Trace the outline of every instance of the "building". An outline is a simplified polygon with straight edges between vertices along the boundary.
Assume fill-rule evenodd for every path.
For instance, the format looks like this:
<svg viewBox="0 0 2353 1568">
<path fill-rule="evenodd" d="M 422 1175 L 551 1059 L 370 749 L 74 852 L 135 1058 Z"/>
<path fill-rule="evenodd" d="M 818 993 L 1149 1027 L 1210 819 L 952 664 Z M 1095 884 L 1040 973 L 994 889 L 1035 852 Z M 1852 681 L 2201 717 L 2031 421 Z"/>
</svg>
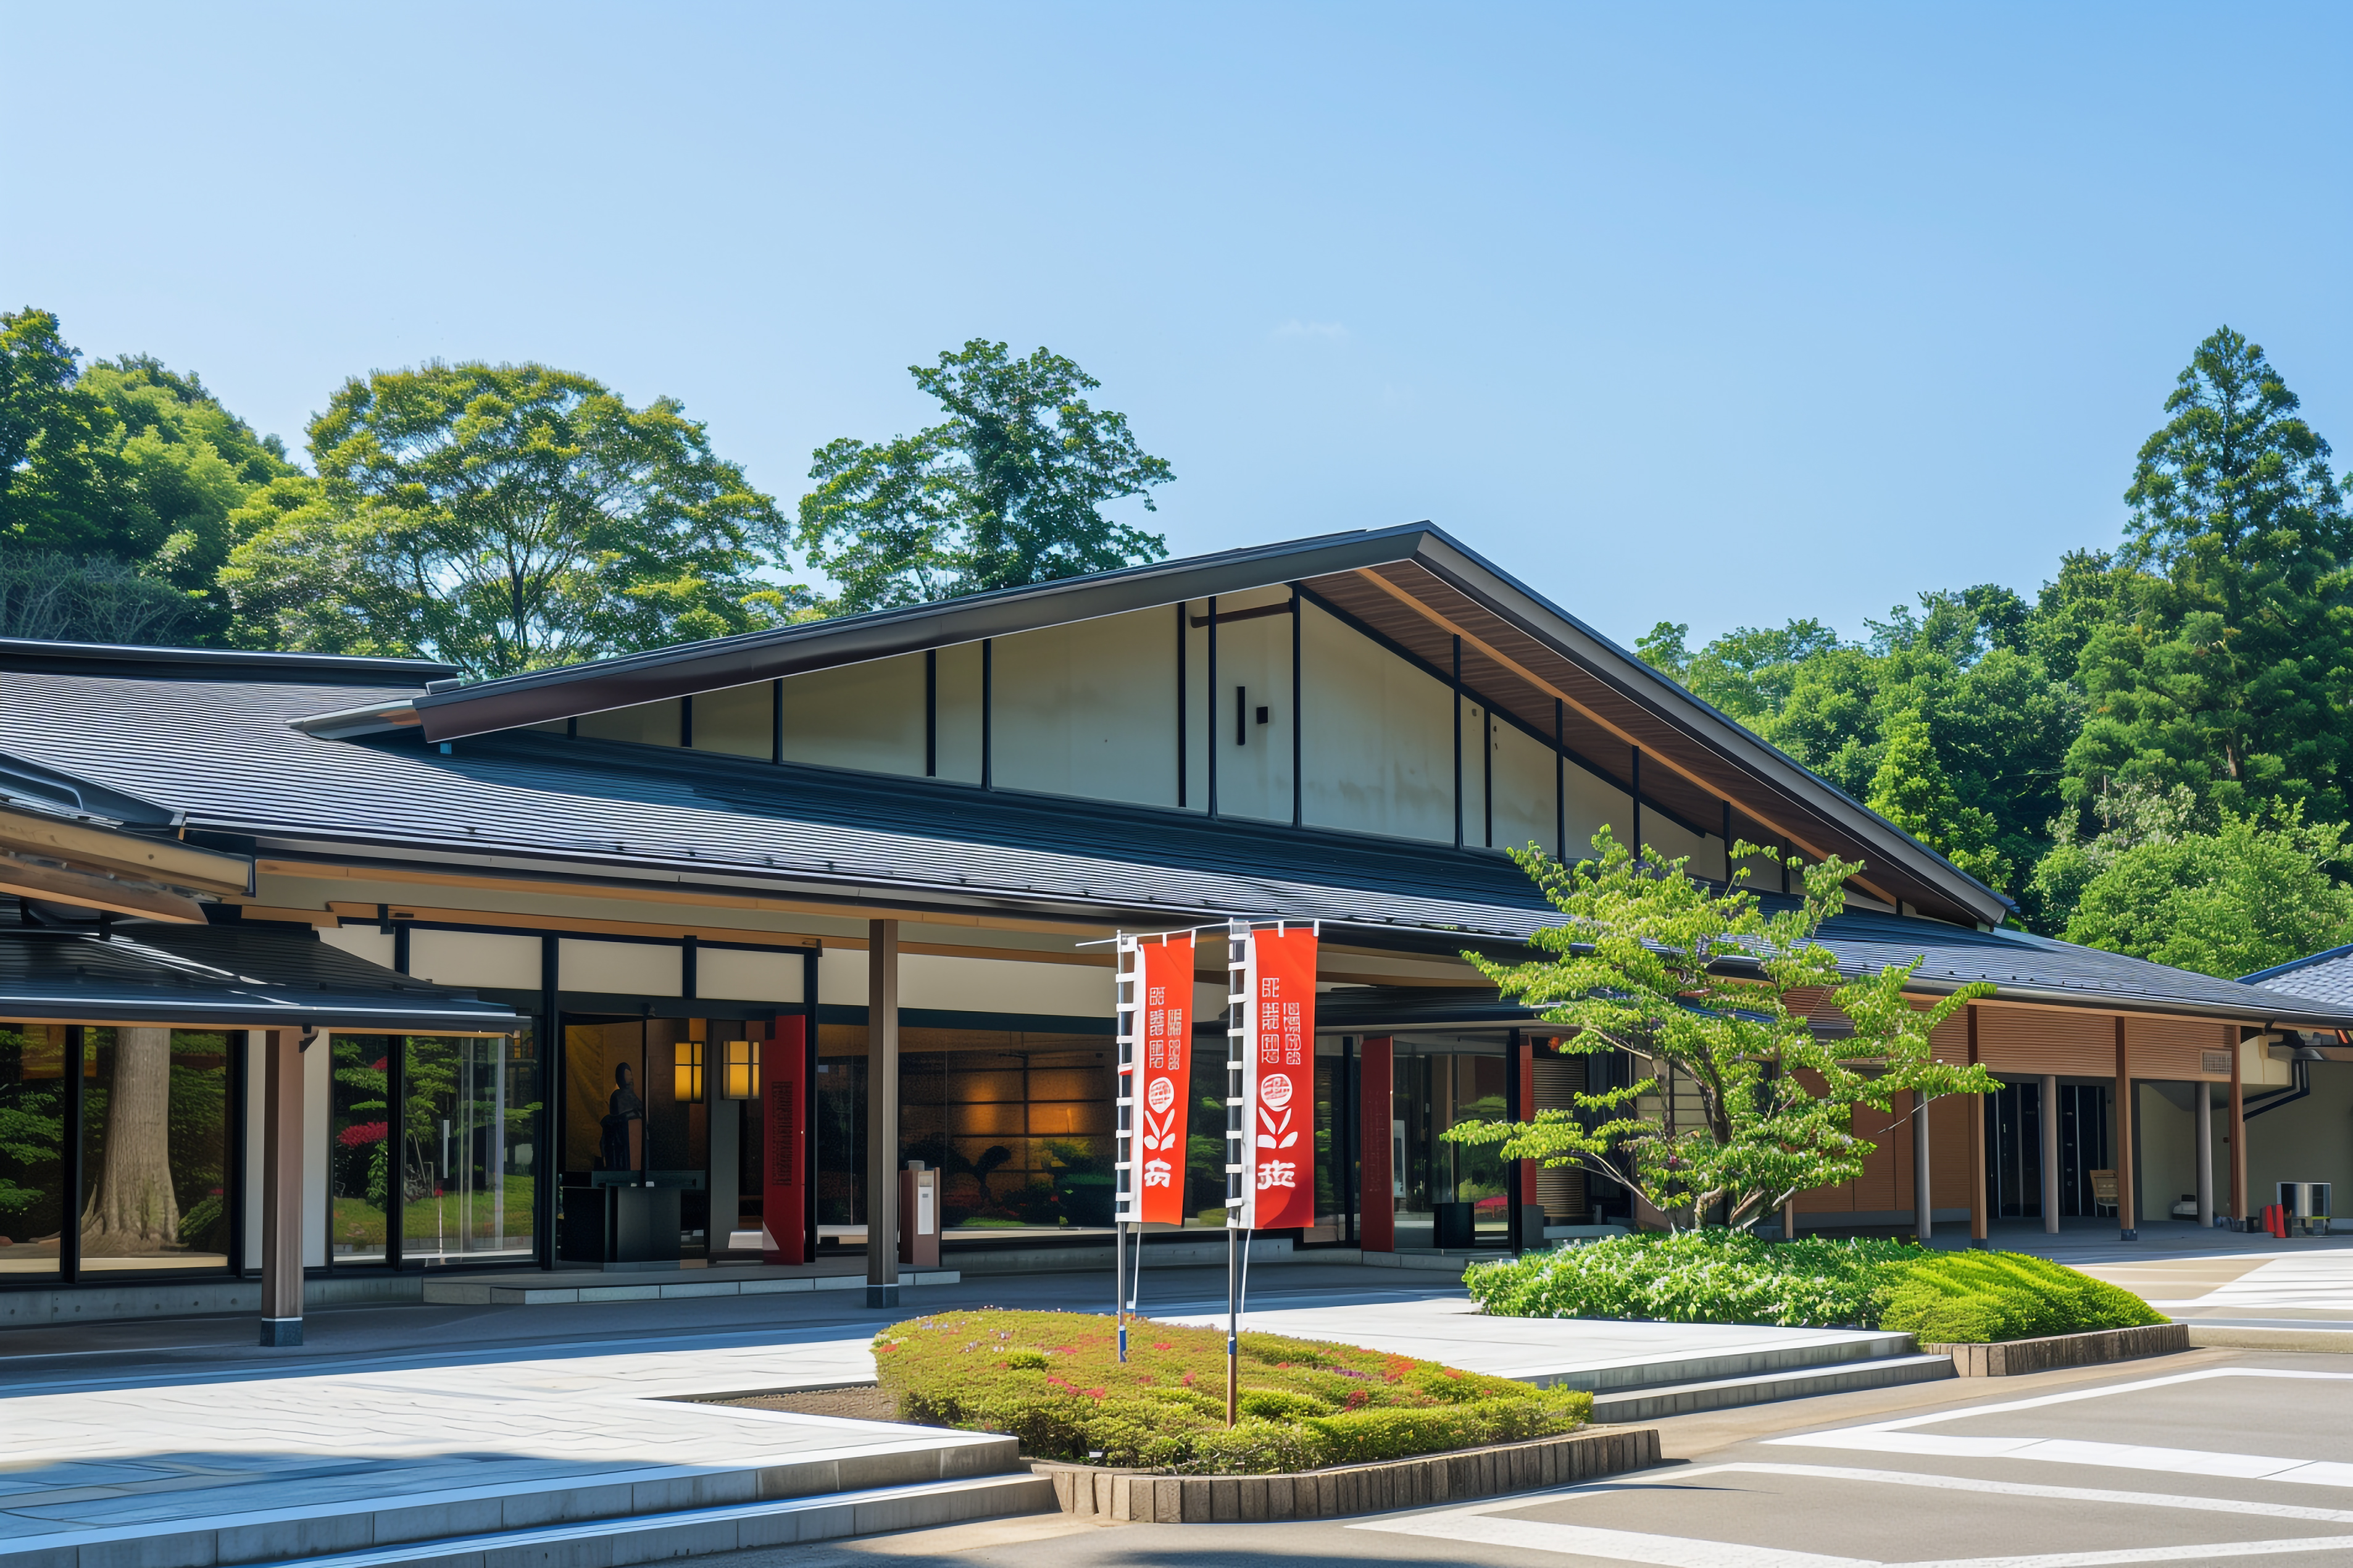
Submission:
<svg viewBox="0 0 2353 1568">
<path fill-rule="evenodd" d="M 130 1014 L 92 991 L 0 990 L 0 1109 L 60 1106 L 70 1027 L 93 1086 L 124 1060 L 127 1024 L 170 1022 L 171 1149 L 142 1179 L 251 1219 L 104 1255 L 70 1235 L 112 1155 L 87 1093 L 74 1150 L 60 1111 L 0 1157 L 0 1281 L 53 1302 L 133 1269 L 224 1281 L 261 1267 L 265 1232 L 337 1289 L 445 1266 L 556 1267 L 609 1251 L 600 1173 L 623 1158 L 677 1189 L 674 1251 L 706 1265 L 780 1245 L 855 1252 L 912 1160 L 940 1171 L 946 1245 L 965 1259 L 1102 1245 L 1110 1213 L 1114 935 L 1243 917 L 1321 922 L 1315 1223 L 1291 1242 L 1382 1250 L 1510 1241 L 1641 1215 L 1608 1182 L 1523 1169 L 1438 1139 L 1455 1120 L 1523 1114 L 1629 1062 L 1555 1054 L 1541 1022 L 1495 998 L 1461 952 L 1512 952 L 1547 913 L 1506 847 L 1578 854 L 1599 826 L 1723 878 L 1739 840 L 1866 864 L 1826 939 L 1856 969 L 1916 959 L 1922 995 L 1987 979 L 2001 991 L 1952 1023 L 1939 1049 L 1988 1063 L 2011 1086 L 1888 1136 L 1866 1179 L 1801 1199 L 1801 1226 L 1911 1224 L 1925 1168 L 1935 1217 L 1975 1224 L 2110 1212 L 2127 1232 L 2189 1190 L 2227 1213 L 2248 1209 L 2240 1097 L 2288 1076 L 2284 1031 L 2353 1028 L 2353 1003 L 2225 982 L 2006 930 L 2003 898 L 1430 525 L 1315 537 L 470 684 L 421 662 L 15 643 L 0 650 L 0 884 L 45 930 L 116 951 L 193 918 L 227 974 L 248 940 L 349 960 L 339 983 L 431 1001 L 439 1033 L 360 1008 L 306 1010 Z M 764 1119 L 738 1058 L 797 1033 L 812 1054 L 798 1212 L 770 1202 Z M 1187 1207 L 1213 1225 L 1224 1202 L 1221 1146 L 1195 1142 Z M 1197 981 L 1201 1039 L 1217 1041 L 1224 950 L 1205 945 Z M 179 844 L 218 863 L 162 866 L 122 846 Z M 281 1233 L 256 1210 L 279 1143 L 277 1188 Z M 78 823 L 82 849 L 43 837 L 42 821 Z M 2094 1171 L 2123 1173 L 2113 1206 L 2095 1201 Z M 1196 1088 L 1220 1098 L 1214 1048 Z M 266 1128 L 270 1072 L 289 1075 Z"/>
</svg>

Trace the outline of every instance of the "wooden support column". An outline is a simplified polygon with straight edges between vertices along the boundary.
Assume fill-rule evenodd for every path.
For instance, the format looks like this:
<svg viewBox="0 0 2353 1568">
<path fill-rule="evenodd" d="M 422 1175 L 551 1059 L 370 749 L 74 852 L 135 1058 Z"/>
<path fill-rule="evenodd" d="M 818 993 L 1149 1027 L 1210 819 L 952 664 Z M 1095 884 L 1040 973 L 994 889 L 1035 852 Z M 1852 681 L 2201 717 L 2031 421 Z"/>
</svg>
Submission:
<svg viewBox="0 0 2353 1568">
<path fill-rule="evenodd" d="M 899 1146 L 899 991 L 900 926 L 897 920 L 869 921 L 869 982 L 867 1037 L 868 1155 L 866 1176 L 867 1243 L 867 1306 L 895 1307 L 899 1299 L 898 1246 Z"/>
<path fill-rule="evenodd" d="M 1970 1217 L 1971 1245 L 1979 1249 L 1989 1245 L 1988 1172 L 1986 1162 L 1986 1097 L 1981 1093 L 1968 1097 L 1971 1176 Z M 1968 1063 L 1973 1065 L 1979 1064 L 1978 1030 L 1978 1009 L 1973 1002 L 1966 1008 Z"/>
<path fill-rule="evenodd" d="M 264 1033 L 263 1187 L 261 1314 L 259 1340 L 263 1346 L 286 1347 L 301 1345 L 304 1306 L 302 1213 L 304 1075 L 301 1032 L 278 1028 Z"/>
<path fill-rule="evenodd" d="M 2117 1185 L 2117 1211 L 2121 1240 L 2137 1240 L 2135 1197 L 2134 1118 L 2133 1091 L 2125 1018 L 2120 1013 L 2114 1018 L 2115 1059 L 2116 1149 L 2114 1158 Z"/>
<path fill-rule="evenodd" d="M 2201 1229 L 2212 1229 L 2215 1211 L 2214 1194 L 2212 1099 L 2211 1084 L 2200 1079 L 2193 1086 L 2195 1114 L 2193 1134 L 2197 1142 L 2196 1189 L 2199 1224 Z"/>
<path fill-rule="evenodd" d="M 1366 1037 L 1361 1044 L 1360 1087 L 1361 1206 L 1360 1244 L 1363 1251 L 1394 1253 L 1393 1132 L 1393 1042 L 1389 1036 Z"/>
</svg>

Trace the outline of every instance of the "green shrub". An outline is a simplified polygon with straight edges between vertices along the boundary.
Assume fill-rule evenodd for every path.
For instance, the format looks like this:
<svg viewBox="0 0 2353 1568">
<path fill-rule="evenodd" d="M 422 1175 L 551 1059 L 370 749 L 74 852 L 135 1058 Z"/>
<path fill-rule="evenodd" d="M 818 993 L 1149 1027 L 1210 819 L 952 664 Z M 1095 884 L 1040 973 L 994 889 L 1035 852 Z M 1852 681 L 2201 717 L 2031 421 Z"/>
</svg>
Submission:
<svg viewBox="0 0 2353 1568">
<path fill-rule="evenodd" d="M 1592 1398 L 1362 1349 L 1250 1333 L 1240 1336 L 1240 1422 L 1229 1431 L 1224 1425 L 1225 1356 L 1222 1332 L 1131 1319 L 1128 1362 L 1117 1361 L 1115 1325 L 1109 1317 L 1052 1312 L 980 1311 L 913 1319 L 887 1330 L 874 1341 L 879 1376 L 906 1420 L 1012 1434 L 1032 1457 L 1137 1467 L 1185 1473 L 1275 1473 L 1573 1431 L 1589 1416 Z"/>
<path fill-rule="evenodd" d="M 1809 1239 L 1775 1243 L 1720 1229 L 1614 1238 L 1472 1268 L 1464 1278 L 1472 1296 L 1494 1315 L 1870 1328 L 1911 1332 L 1922 1342 L 1991 1342 L 2166 1321 L 2136 1296 L 2049 1261 L 2021 1254 L 1931 1251 L 1909 1242 Z"/>
</svg>

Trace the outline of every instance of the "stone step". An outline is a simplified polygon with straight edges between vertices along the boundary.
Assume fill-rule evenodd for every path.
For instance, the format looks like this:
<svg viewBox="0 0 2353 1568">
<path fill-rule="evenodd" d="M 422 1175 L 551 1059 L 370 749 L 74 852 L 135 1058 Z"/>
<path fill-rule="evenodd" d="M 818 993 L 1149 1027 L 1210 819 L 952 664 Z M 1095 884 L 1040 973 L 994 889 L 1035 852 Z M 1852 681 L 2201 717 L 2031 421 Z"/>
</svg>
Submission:
<svg viewBox="0 0 2353 1568">
<path fill-rule="evenodd" d="M 943 1526 L 969 1520 L 1054 1511 L 1058 1507 L 1051 1478 L 1041 1475 L 1010 1474 L 943 1482 L 873 1489 L 783 1500 L 436 1540 L 300 1559 L 301 1568 L 613 1568 L 679 1558 Z"/>
<path fill-rule="evenodd" d="M 424 1281 L 421 1298 L 427 1304 L 531 1306 L 674 1299 L 863 1289 L 867 1282 L 864 1273 L 762 1275 L 723 1268 L 658 1275 L 536 1273 L 525 1276 L 459 1277 Z M 959 1284 L 962 1275 L 955 1269 L 911 1269 L 901 1272 L 900 1286 L 913 1287 Z"/>
<path fill-rule="evenodd" d="M 1778 1375 L 1845 1364 L 1883 1361 L 1916 1354 L 1918 1348 L 1912 1334 L 1858 1331 L 1837 1338 L 1816 1336 L 1782 1343 L 1585 1365 L 1559 1372 L 1511 1373 L 1538 1386 L 1585 1390 L 1601 1396 L 1632 1392 Z"/>
<path fill-rule="evenodd" d="M 1947 1379 L 1957 1375 L 1951 1357 L 1945 1355 L 1913 1354 L 1832 1363 L 1798 1370 L 1607 1393 L 1597 1395 L 1592 1419 L 1598 1423 L 1621 1424 L 1788 1399 Z"/>
<path fill-rule="evenodd" d="M 110 1486 L 99 1465 L 0 1498 L 0 1568 L 214 1568 L 385 1553 L 385 1562 L 407 1562 L 453 1540 L 514 1542 L 538 1531 L 583 1542 L 616 1529 L 702 1523 L 711 1540 L 731 1539 L 741 1520 L 779 1519 L 761 1530 L 799 1531 L 802 1510 L 836 1507 L 808 1527 L 839 1534 L 911 1526 L 859 1521 L 898 1518 L 886 1499 L 939 1496 L 923 1517 L 950 1521 L 958 1507 L 1018 1512 L 1055 1507 L 1050 1483 L 1029 1475 L 1012 1436 L 910 1427 L 877 1445 L 878 1423 L 807 1421 L 857 1430 L 861 1441 L 727 1461 L 601 1468 L 558 1462 L 489 1485 L 469 1485 L 462 1455 L 417 1466 L 332 1462 L 301 1477 L 272 1467 L 242 1486 Z M 590 1548 L 553 1548 L 505 1561 L 553 1568 Z M 1038 1480 L 1044 1491 L 982 1485 Z M 757 1537 L 760 1543 L 817 1538 L 786 1533 Z"/>
</svg>

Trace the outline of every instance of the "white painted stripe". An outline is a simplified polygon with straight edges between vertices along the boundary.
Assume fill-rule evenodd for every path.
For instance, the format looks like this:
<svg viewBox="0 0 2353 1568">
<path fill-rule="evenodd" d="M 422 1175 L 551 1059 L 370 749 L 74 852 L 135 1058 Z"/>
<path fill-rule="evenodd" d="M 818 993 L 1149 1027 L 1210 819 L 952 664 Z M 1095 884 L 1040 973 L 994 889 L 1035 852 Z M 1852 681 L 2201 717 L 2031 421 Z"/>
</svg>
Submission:
<svg viewBox="0 0 2353 1568">
<path fill-rule="evenodd" d="M 2353 1534 L 1927 1561 L 1907 1559 L 1900 1564 L 1732 1542 L 1497 1517 L 1501 1513 L 1662 1484 L 1655 1476 L 1638 1482 L 1609 1481 L 1533 1497 L 1524 1496 L 1419 1515 L 1364 1521 L 1347 1528 L 1639 1563 L 1654 1568 L 2092 1568 L 2139 1563 L 2193 1562 L 2317 1552 L 2344 1552 L 2353 1546 Z M 1671 1484 L 1679 1485 L 1714 1476 L 1745 1474 L 1886 1484 L 1964 1492 L 2324 1522 L 2353 1527 L 2353 1511 L 2137 1492 L 2059 1487 L 1860 1468 L 1736 1462 L 1678 1472 Z"/>
<path fill-rule="evenodd" d="M 1958 1436 L 1913 1433 L 1832 1432 L 1775 1441 L 1782 1445 L 1875 1453 L 1982 1458 L 2008 1458 L 2120 1468 L 2174 1475 L 2294 1480 L 2306 1484 L 2353 1485 L 2353 1466 L 2329 1465 L 2302 1458 L 2115 1444 L 2086 1440 L 1985 1436 Z"/>
</svg>

